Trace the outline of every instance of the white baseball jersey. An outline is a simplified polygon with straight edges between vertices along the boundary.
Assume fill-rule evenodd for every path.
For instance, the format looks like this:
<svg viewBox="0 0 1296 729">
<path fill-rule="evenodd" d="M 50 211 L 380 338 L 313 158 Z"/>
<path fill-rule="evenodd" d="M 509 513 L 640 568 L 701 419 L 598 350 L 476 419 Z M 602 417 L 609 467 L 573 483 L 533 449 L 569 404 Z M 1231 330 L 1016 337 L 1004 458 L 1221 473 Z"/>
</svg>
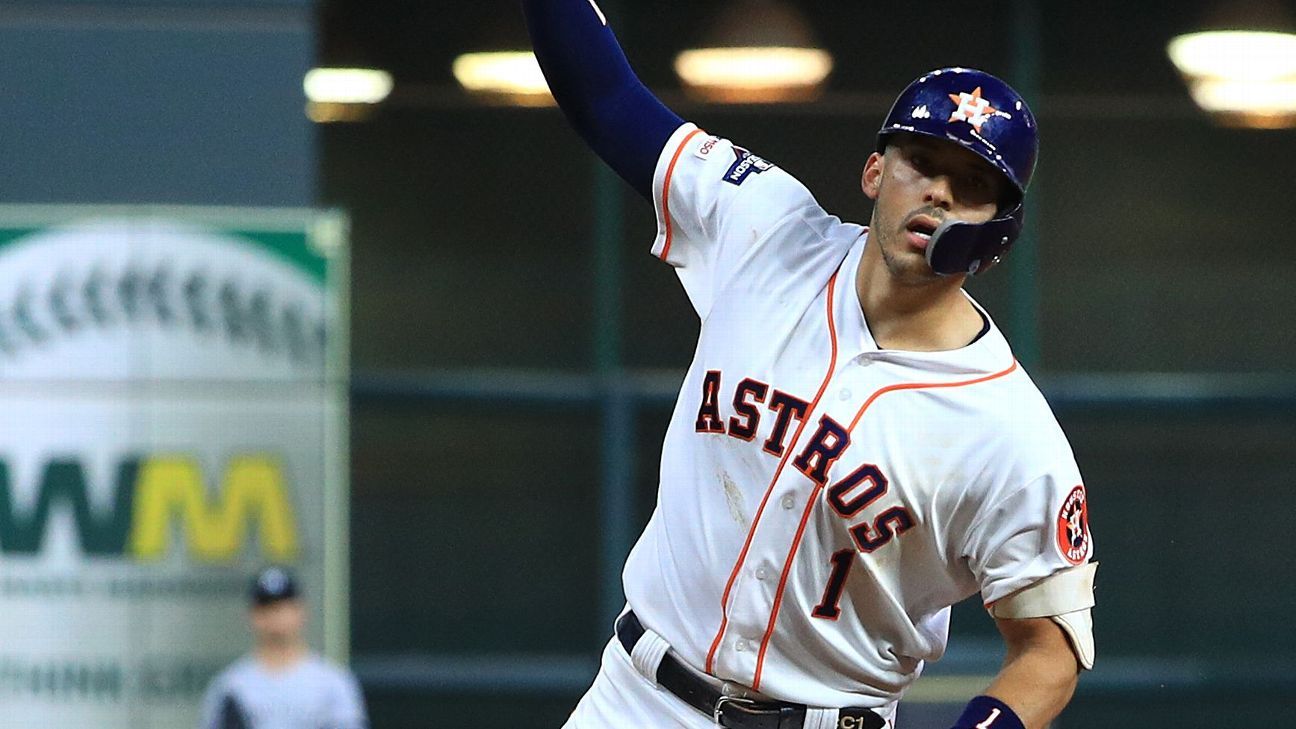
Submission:
<svg viewBox="0 0 1296 729">
<path fill-rule="evenodd" d="M 223 729 L 232 725 L 251 729 L 366 729 L 368 722 L 359 685 L 350 672 L 329 662 L 317 655 L 312 654 L 295 666 L 279 671 L 267 670 L 251 656 L 246 656 L 233 663 L 213 680 L 203 698 L 199 729 Z M 240 719 L 231 723 L 231 717 L 225 716 L 226 711 L 236 712 Z M 231 702 L 235 708 L 226 708 Z"/>
<path fill-rule="evenodd" d="M 663 443 L 658 506 L 624 568 L 628 604 L 689 665 L 779 699 L 826 707 L 853 706 L 888 708 L 946 646 L 950 605 L 978 592 L 987 604 L 1091 557 L 1084 490 L 1071 450 L 1050 409 L 993 324 L 973 343 L 953 351 L 913 352 L 879 349 L 865 324 L 855 282 L 868 231 L 827 214 L 796 179 L 758 156 L 686 123 L 669 139 L 656 168 L 654 190 L 659 229 L 652 252 L 674 267 L 701 321 L 700 339 Z"/>
</svg>

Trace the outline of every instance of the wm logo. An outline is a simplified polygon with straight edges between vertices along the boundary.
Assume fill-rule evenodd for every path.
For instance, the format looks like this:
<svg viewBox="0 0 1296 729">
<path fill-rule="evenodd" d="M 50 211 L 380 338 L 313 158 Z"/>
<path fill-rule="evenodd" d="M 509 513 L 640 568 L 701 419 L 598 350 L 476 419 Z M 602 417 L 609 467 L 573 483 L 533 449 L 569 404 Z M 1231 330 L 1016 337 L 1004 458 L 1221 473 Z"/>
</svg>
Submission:
<svg viewBox="0 0 1296 729">
<path fill-rule="evenodd" d="M 39 553 L 52 510 L 60 503 L 70 509 L 83 553 L 98 556 L 130 556 L 139 561 L 159 560 L 169 552 L 176 524 L 182 529 L 188 554 L 197 561 L 216 563 L 232 561 L 238 556 L 254 529 L 264 559 L 283 562 L 294 560 L 298 551 L 297 527 L 280 464 L 266 455 L 241 455 L 228 461 L 213 499 L 209 494 L 198 460 L 180 454 L 124 459 L 116 468 L 113 504 L 109 513 L 97 514 L 91 508 L 84 468 L 77 459 L 51 459 L 41 471 L 34 508 L 22 515 L 16 507 L 8 463 L 0 460 L 0 552 L 9 555 Z"/>
</svg>

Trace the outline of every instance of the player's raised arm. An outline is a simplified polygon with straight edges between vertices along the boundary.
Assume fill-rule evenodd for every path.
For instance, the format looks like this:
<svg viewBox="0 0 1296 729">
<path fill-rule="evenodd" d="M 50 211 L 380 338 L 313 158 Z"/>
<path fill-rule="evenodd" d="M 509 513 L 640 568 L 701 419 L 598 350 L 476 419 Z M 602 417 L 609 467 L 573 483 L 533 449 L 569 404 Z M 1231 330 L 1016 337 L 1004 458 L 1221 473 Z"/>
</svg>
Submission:
<svg viewBox="0 0 1296 729">
<path fill-rule="evenodd" d="M 607 164 L 647 199 L 651 199 L 654 171 L 662 148 L 683 120 L 660 102 L 634 74 L 595 0 L 522 0 L 533 48 L 555 99 L 575 129 Z"/>
</svg>

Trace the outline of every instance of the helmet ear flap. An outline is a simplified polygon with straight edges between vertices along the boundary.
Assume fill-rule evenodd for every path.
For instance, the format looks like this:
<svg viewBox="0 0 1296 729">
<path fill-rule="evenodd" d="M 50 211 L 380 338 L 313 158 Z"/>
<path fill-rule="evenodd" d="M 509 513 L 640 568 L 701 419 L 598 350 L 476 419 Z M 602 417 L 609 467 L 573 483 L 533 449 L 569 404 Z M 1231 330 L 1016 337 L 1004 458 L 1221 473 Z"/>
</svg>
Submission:
<svg viewBox="0 0 1296 729">
<path fill-rule="evenodd" d="M 926 257 L 934 272 L 943 275 L 980 274 L 990 269 L 1004 258 L 1019 235 L 1024 221 L 1024 208 L 1020 203 L 1005 214 L 985 223 L 976 224 L 959 221 L 945 221 L 933 232 L 926 249 Z"/>
</svg>

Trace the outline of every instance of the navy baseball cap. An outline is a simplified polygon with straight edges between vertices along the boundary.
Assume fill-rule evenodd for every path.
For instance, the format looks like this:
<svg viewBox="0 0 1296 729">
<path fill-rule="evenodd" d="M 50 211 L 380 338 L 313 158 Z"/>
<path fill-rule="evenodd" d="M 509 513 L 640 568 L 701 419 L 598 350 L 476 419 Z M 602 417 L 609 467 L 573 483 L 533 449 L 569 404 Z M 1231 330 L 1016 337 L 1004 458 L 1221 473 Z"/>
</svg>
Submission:
<svg viewBox="0 0 1296 729">
<path fill-rule="evenodd" d="M 293 574 L 284 567 L 272 566 L 261 570 L 255 577 L 250 588 L 250 596 L 254 605 L 262 606 L 283 600 L 292 599 L 298 597 L 300 593 L 298 584 Z"/>
</svg>

